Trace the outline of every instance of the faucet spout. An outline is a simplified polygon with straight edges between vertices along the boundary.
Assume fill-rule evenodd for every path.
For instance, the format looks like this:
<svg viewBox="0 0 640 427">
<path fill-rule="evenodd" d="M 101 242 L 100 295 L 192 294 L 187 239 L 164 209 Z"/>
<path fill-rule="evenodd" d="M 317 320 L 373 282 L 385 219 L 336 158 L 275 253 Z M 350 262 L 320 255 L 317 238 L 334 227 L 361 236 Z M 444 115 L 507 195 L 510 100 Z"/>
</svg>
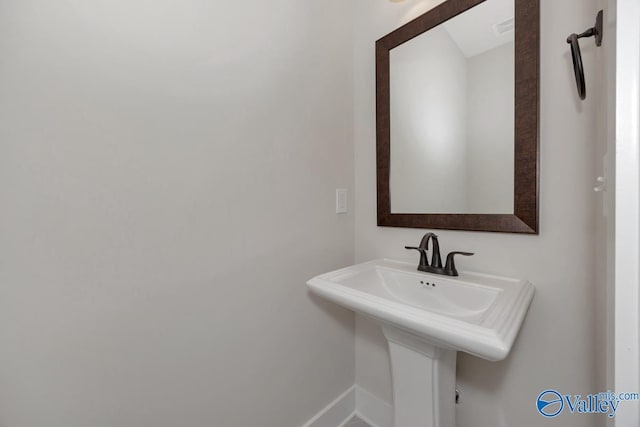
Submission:
<svg viewBox="0 0 640 427">
<path fill-rule="evenodd" d="M 429 233 L 424 237 L 427 237 L 426 247 L 427 251 L 429 246 L 429 241 L 433 241 L 432 257 L 430 266 L 432 270 L 435 269 L 441 269 L 443 268 L 440 251 L 438 236 L 433 233 Z"/>
<path fill-rule="evenodd" d="M 437 235 L 431 232 L 429 232 L 424 235 L 421 240 L 419 246 L 421 248 L 428 250 L 429 242 L 430 238 L 436 238 L 437 241 Z"/>
</svg>

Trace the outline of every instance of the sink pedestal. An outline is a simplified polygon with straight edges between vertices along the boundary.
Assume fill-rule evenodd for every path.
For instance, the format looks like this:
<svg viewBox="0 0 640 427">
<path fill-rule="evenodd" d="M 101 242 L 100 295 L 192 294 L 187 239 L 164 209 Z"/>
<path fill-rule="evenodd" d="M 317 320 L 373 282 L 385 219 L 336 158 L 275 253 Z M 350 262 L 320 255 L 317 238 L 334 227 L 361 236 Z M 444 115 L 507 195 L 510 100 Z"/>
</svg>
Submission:
<svg viewBox="0 0 640 427">
<path fill-rule="evenodd" d="M 455 403 L 456 351 L 441 348 L 415 335 L 384 323 L 382 329 L 389 345 L 391 360 L 394 407 L 394 427 L 455 427 Z"/>
<path fill-rule="evenodd" d="M 534 293 L 534 286 L 529 281 L 477 273 L 465 272 L 457 277 L 442 276 L 416 271 L 414 264 L 383 259 L 367 262 L 320 275 L 310 280 L 307 284 L 314 293 L 354 311 L 371 317 L 381 324 L 390 349 L 393 385 L 395 427 L 455 427 L 455 388 L 457 351 L 462 351 L 490 361 L 503 360 L 508 354 L 521 327 Z"/>
</svg>

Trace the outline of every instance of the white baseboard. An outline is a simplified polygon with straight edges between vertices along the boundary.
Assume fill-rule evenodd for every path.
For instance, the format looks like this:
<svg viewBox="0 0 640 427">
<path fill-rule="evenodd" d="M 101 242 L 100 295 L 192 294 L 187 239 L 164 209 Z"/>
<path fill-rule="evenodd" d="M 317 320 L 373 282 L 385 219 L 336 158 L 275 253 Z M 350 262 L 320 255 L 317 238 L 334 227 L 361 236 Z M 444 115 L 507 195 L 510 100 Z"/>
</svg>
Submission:
<svg viewBox="0 0 640 427">
<path fill-rule="evenodd" d="M 301 427 L 343 427 L 355 414 L 373 427 L 393 427 L 393 412 L 392 405 L 379 398 L 358 386 L 354 385 L 347 390 Z"/>
<path fill-rule="evenodd" d="M 354 385 L 338 397 L 309 421 L 302 426 L 304 427 L 342 427 L 355 415 L 356 401 L 356 386 Z"/>
<path fill-rule="evenodd" d="M 373 427 L 393 427 L 393 408 L 391 404 L 381 399 L 364 389 L 356 385 L 356 415 Z"/>
</svg>

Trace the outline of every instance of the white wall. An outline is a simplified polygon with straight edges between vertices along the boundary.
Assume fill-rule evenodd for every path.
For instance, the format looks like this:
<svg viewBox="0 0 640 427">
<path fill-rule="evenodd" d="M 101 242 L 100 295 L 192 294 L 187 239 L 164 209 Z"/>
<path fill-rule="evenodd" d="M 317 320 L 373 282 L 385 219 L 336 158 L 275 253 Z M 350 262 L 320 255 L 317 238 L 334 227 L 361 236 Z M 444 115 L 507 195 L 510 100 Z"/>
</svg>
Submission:
<svg viewBox="0 0 640 427">
<path fill-rule="evenodd" d="M 535 399 L 542 390 L 552 387 L 567 393 L 585 394 L 599 391 L 595 376 L 602 365 L 596 364 L 595 350 L 604 343 L 596 328 L 596 310 L 604 309 L 604 302 L 595 298 L 597 283 L 594 278 L 594 226 L 595 218 L 593 185 L 595 152 L 597 90 L 585 103 L 577 100 L 566 35 L 592 25 L 596 9 L 594 0 L 542 0 L 541 67 L 541 118 L 540 159 L 541 163 L 540 236 L 530 236 L 490 233 L 438 231 L 443 251 L 458 249 L 476 252 L 475 256 L 461 262 L 460 268 L 529 278 L 536 286 L 537 292 L 530 310 L 510 357 L 499 363 L 491 363 L 461 353 L 458 364 L 458 386 L 462 393 L 462 402 L 457 411 L 459 427 L 535 427 L 545 422 L 535 410 Z M 426 230 L 376 228 L 375 147 L 375 104 L 374 41 L 435 3 L 429 2 L 395 4 L 387 1 L 357 0 L 355 35 L 355 149 L 356 171 L 356 261 L 387 257 L 417 260 L 414 255 L 405 251 L 403 245 L 416 243 Z M 358 316 L 356 323 L 356 379 L 358 384 L 387 401 L 391 400 L 389 362 L 385 343 L 377 326 Z M 564 427 L 596 426 L 605 421 L 595 416 L 562 415 L 555 423 Z M 593 48 L 583 51 L 587 71 L 594 69 Z"/>
<path fill-rule="evenodd" d="M 350 7 L 340 0 L 317 2 L 245 0 L 241 2 L 186 0 L 18 0 L 0 2 L 0 383 L 0 423 L 1 427 L 298 426 L 354 383 L 353 315 L 309 295 L 304 282 L 313 275 L 353 263 L 354 218 L 334 215 L 335 187 L 353 188 Z"/>
<path fill-rule="evenodd" d="M 467 61 L 454 41 L 444 28 L 437 28 L 395 48 L 390 51 L 390 132 L 392 141 L 390 153 L 390 179 L 391 213 L 416 213 L 428 211 L 436 213 L 467 212 L 467 177 L 465 173 L 467 161 L 467 129 L 465 125 L 467 113 Z"/>
<path fill-rule="evenodd" d="M 512 214 L 514 210 L 514 94 L 515 83 L 514 62 L 514 43 L 510 42 L 468 59 L 467 64 L 467 132 L 467 161 L 468 171 L 466 184 L 468 203 L 468 213 L 501 213 Z"/>
</svg>

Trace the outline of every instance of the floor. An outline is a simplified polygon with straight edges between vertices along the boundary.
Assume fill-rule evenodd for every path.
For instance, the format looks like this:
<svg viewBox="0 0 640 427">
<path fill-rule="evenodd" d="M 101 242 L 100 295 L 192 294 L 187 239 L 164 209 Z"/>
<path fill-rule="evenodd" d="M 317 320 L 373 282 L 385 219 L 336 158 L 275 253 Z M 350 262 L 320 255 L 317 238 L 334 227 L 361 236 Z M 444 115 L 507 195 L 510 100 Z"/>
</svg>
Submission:
<svg viewBox="0 0 640 427">
<path fill-rule="evenodd" d="M 370 425 L 356 416 L 355 416 L 351 419 L 350 419 L 344 427 L 371 427 Z"/>
</svg>

